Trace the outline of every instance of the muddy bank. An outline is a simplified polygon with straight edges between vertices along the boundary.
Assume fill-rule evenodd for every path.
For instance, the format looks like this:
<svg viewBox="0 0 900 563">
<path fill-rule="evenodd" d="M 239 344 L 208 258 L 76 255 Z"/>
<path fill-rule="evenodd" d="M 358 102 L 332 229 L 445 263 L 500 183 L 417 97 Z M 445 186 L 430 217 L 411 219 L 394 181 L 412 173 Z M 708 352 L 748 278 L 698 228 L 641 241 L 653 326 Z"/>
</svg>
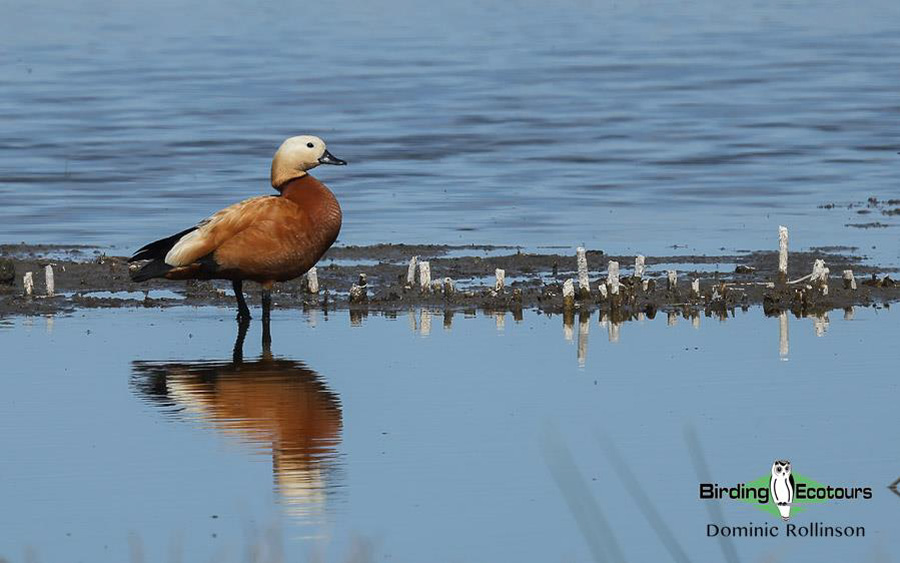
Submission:
<svg viewBox="0 0 900 563">
<path fill-rule="evenodd" d="M 276 308 L 348 308 L 357 310 L 392 311 L 421 306 L 450 309 L 516 310 L 525 308 L 558 313 L 567 308 L 563 293 L 566 280 L 575 279 L 573 310 L 588 311 L 599 309 L 626 320 L 639 313 L 652 314 L 659 310 L 726 314 L 735 308 L 762 305 L 770 315 L 787 309 L 799 315 L 857 306 L 886 306 L 900 298 L 896 269 L 870 266 L 851 248 L 824 248 L 790 254 L 787 283 L 777 277 L 778 253 L 763 251 L 713 256 L 646 256 L 643 278 L 633 276 L 634 256 L 610 256 L 599 250 L 587 250 L 591 293 L 581 291 L 577 282 L 575 254 L 523 253 L 513 247 L 475 246 L 377 245 L 333 248 L 320 262 L 317 269 L 320 291 L 310 295 L 304 278 L 277 285 L 273 297 Z M 213 305 L 234 308 L 229 282 L 174 282 L 156 279 L 139 285 L 130 280 L 127 257 L 109 256 L 89 247 L 0 245 L 0 315 L 47 314 L 72 311 L 79 308 L 196 305 Z M 418 277 L 412 286 L 407 283 L 409 260 L 413 255 L 429 262 L 433 284 L 429 291 L 420 290 Z M 607 279 L 607 264 L 617 260 L 622 271 L 617 295 L 608 286 L 604 296 L 598 286 Z M 829 270 L 827 288 L 806 278 L 819 258 Z M 43 271 L 48 264 L 53 266 L 55 295 L 47 298 Z M 22 277 L 29 270 L 33 275 L 35 297 L 25 297 Z M 366 287 L 351 301 L 350 286 L 359 283 L 359 274 L 366 274 Z M 857 288 L 845 287 L 841 272 L 852 269 Z M 495 291 L 495 270 L 505 270 L 505 288 Z M 253 284 L 248 284 L 249 302 L 258 306 L 260 298 Z M 666 274 L 670 270 L 677 270 L 677 283 L 671 287 Z M 699 293 L 691 288 L 694 279 L 699 280 Z"/>
</svg>

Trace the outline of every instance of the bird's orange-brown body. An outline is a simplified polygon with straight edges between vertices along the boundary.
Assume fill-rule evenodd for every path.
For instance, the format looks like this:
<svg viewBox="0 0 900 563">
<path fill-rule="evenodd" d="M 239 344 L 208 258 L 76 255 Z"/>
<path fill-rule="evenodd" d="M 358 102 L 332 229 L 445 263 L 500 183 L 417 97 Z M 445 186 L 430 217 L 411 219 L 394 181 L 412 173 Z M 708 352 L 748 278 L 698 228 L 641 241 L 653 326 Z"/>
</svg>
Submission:
<svg viewBox="0 0 900 563">
<path fill-rule="evenodd" d="M 214 215 L 197 230 L 198 234 L 189 246 L 187 254 L 178 257 L 187 265 L 174 267 L 165 274 L 166 279 L 211 279 L 250 280 L 265 284 L 286 281 L 299 277 L 315 265 L 336 239 L 340 231 L 342 216 L 339 204 L 333 193 L 321 182 L 308 174 L 287 183 L 278 196 L 263 196 L 249 199 L 227 208 Z M 216 268 L 212 269 L 197 261 L 210 254 Z"/>
</svg>

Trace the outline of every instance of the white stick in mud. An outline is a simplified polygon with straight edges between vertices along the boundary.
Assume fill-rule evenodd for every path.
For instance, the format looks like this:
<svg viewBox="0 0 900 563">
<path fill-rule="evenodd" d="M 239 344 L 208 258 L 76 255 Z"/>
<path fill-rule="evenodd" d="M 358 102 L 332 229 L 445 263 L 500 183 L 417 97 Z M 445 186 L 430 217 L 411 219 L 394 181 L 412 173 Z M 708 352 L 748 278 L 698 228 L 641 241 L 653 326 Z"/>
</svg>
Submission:
<svg viewBox="0 0 900 563">
<path fill-rule="evenodd" d="M 585 296 L 590 295 L 590 286 L 588 268 L 586 257 L 586 250 L 582 247 L 578 247 L 576 250 L 577 266 L 579 293 Z"/>
<path fill-rule="evenodd" d="M 843 271 L 842 278 L 843 276 L 843 285 L 844 289 L 856 290 L 857 286 L 852 270 L 848 269 Z"/>
<path fill-rule="evenodd" d="M 598 287 L 602 299 L 605 300 L 608 298 L 608 292 L 606 283 L 601 282 Z"/>
<path fill-rule="evenodd" d="M 829 269 L 825 267 L 824 260 L 818 259 L 814 261 L 813 271 L 809 280 L 815 285 L 819 287 L 822 295 L 828 295 L 828 279 Z"/>
<path fill-rule="evenodd" d="M 26 297 L 31 297 L 33 295 L 34 287 L 33 276 L 31 271 L 24 273 L 23 280 L 23 284 Z"/>
<path fill-rule="evenodd" d="M 499 292 L 497 293 L 504 291 L 505 283 L 505 269 L 496 268 L 495 271 L 495 282 L 494 291 Z"/>
<path fill-rule="evenodd" d="M 54 274 L 52 265 L 45 265 L 45 277 L 46 293 L 47 297 L 53 297 L 55 292 L 55 285 Z"/>
<path fill-rule="evenodd" d="M 691 296 L 696 298 L 700 298 L 700 280 L 695 278 L 691 283 Z"/>
<path fill-rule="evenodd" d="M 642 255 L 637 255 L 635 259 L 634 276 L 639 279 L 642 279 L 645 271 L 645 257 Z"/>
<path fill-rule="evenodd" d="M 407 280 L 406 284 L 410 287 L 414 287 L 415 283 L 416 274 L 418 261 L 418 256 L 413 256 L 410 260 L 407 273 Z"/>
<path fill-rule="evenodd" d="M 307 281 L 307 289 L 308 293 L 313 294 L 317 294 L 319 291 L 319 284 L 317 276 L 317 270 L 315 266 L 309 269 L 306 275 Z"/>
<path fill-rule="evenodd" d="M 673 290 L 677 289 L 677 274 L 676 270 L 667 270 L 667 286 L 669 290 Z"/>
<path fill-rule="evenodd" d="M 778 272 L 779 280 L 783 282 L 787 281 L 788 255 L 788 229 L 783 226 L 779 226 L 778 230 L 779 238 L 779 253 Z"/>
<path fill-rule="evenodd" d="M 609 289 L 611 295 L 617 295 L 619 292 L 619 263 L 616 261 L 609 261 L 608 266 L 608 273 L 607 282 Z"/>
<path fill-rule="evenodd" d="M 420 286 L 421 291 L 426 292 L 431 289 L 431 280 L 430 263 L 427 261 L 418 261 L 419 276 Z"/>
<path fill-rule="evenodd" d="M 455 285 L 453 281 L 450 277 L 445 277 L 443 281 L 443 290 L 445 295 L 452 295 L 455 291 Z"/>
<path fill-rule="evenodd" d="M 575 297 L 574 284 L 573 280 L 570 278 L 564 281 L 563 288 L 563 304 L 565 309 L 570 309 L 574 308 Z"/>
</svg>

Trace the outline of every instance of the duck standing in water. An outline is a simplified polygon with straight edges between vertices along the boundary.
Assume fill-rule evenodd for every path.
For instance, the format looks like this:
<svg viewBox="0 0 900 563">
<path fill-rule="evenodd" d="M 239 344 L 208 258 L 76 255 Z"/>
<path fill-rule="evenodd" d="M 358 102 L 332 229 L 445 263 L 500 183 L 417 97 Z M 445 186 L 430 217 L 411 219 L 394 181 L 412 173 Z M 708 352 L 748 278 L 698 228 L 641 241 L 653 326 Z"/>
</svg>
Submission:
<svg viewBox="0 0 900 563">
<path fill-rule="evenodd" d="M 345 165 L 344 161 L 333 156 L 320 138 L 313 136 L 299 136 L 286 139 L 274 155 L 271 171 L 271 184 L 280 195 L 253 197 L 223 209 L 193 227 L 166 238 L 147 244 L 136 252 L 128 261 L 151 260 L 147 264 L 131 273 L 132 280 L 140 282 L 155 278 L 175 280 L 202 279 L 231 279 L 238 305 L 238 319 L 244 323 L 251 317 L 243 295 L 242 286 L 244 279 L 258 282 L 262 287 L 263 320 L 268 321 L 271 304 L 271 289 L 274 283 L 291 280 L 304 274 L 318 261 L 338 237 L 342 220 L 341 208 L 333 193 L 307 172 L 320 164 Z"/>
</svg>

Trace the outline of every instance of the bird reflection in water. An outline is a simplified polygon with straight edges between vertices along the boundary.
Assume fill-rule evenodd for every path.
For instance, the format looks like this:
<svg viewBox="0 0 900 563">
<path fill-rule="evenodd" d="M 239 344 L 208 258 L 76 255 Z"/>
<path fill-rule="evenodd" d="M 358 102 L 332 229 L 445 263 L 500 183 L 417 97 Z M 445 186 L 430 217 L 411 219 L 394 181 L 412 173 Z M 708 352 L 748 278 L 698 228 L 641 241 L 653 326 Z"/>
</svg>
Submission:
<svg viewBox="0 0 900 563">
<path fill-rule="evenodd" d="M 326 509 L 326 497 L 336 489 L 339 476 L 338 453 L 342 428 L 342 415 L 339 397 L 329 389 L 317 373 L 301 362 L 272 356 L 268 338 L 263 337 L 263 353 L 257 361 L 244 361 L 242 350 L 249 322 L 241 322 L 231 362 L 212 361 L 176 362 L 134 361 L 132 385 L 143 397 L 177 417 L 197 418 L 229 436 L 250 444 L 272 456 L 275 486 L 290 514 L 310 524 L 321 521 Z"/>
</svg>

